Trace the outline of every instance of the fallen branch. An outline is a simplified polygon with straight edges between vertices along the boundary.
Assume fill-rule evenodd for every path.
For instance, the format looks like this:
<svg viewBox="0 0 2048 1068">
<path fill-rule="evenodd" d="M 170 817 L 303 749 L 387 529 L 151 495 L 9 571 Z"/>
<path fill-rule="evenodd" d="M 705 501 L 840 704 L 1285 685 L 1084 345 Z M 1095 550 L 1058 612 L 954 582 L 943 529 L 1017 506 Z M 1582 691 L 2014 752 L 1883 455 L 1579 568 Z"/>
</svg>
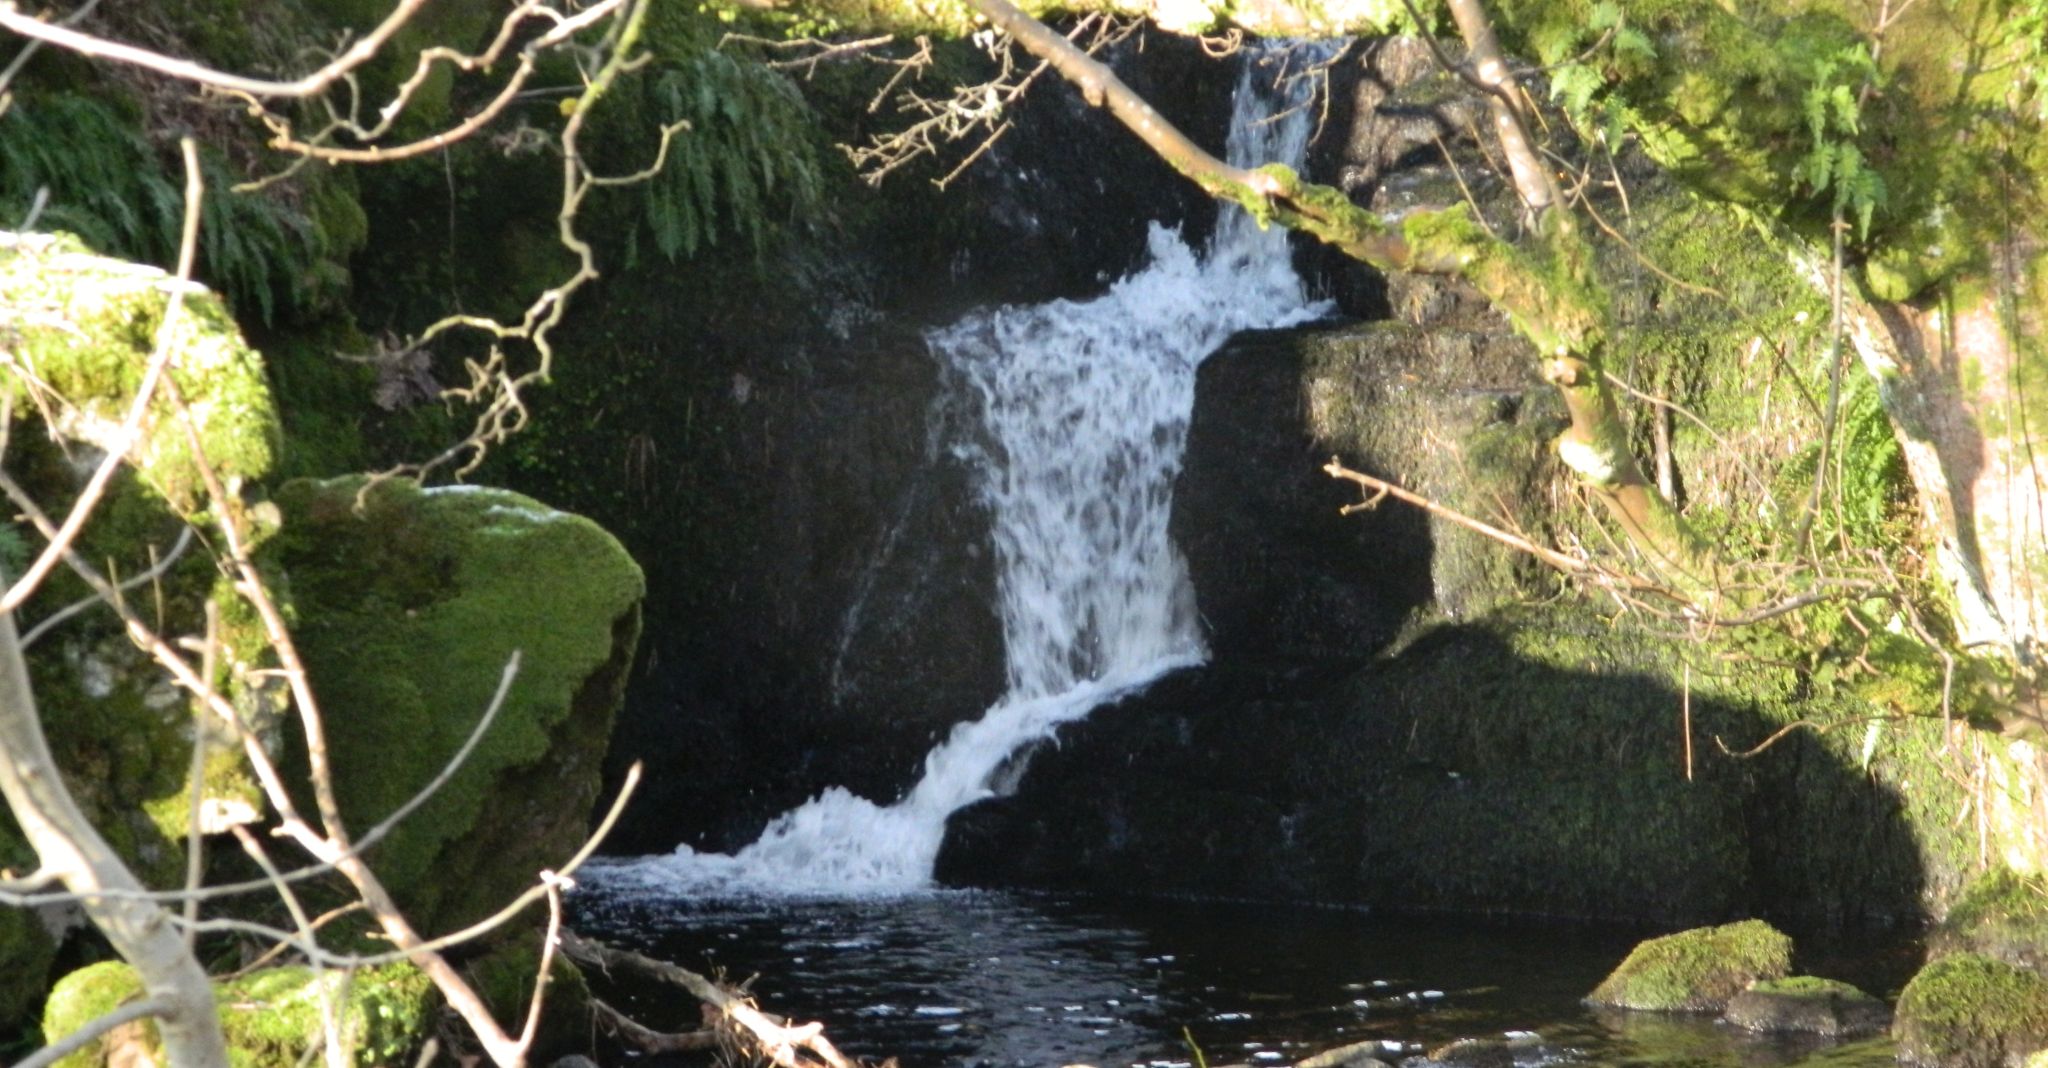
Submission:
<svg viewBox="0 0 2048 1068">
<path fill-rule="evenodd" d="M 674 964 L 588 940 L 569 930 L 562 930 L 559 941 L 563 953 L 577 964 L 605 971 L 626 970 L 675 986 L 680 986 L 750 1036 L 763 1057 L 785 1068 L 807 1068 L 818 1063 L 834 1068 L 853 1068 L 853 1064 L 822 1035 L 823 1025 L 815 1022 L 791 1027 L 768 1016 L 750 1002 L 703 976 Z"/>
<path fill-rule="evenodd" d="M 1340 513 L 1346 515 L 1373 508 L 1389 495 L 1517 550 L 1531 555 L 1559 570 L 1573 574 L 1583 574 L 1598 571 L 1589 561 L 1554 550 L 1450 508 L 1385 480 L 1347 468 L 1336 456 L 1322 469 L 1332 477 L 1352 481 L 1373 492 L 1372 496 L 1361 502 L 1344 506 Z"/>
<path fill-rule="evenodd" d="M 660 1032 L 642 1025 L 600 999 L 592 997 L 588 1003 L 597 1024 L 623 1043 L 643 1053 L 659 1054 L 720 1049 L 723 1037 L 716 1030 L 704 1029 L 688 1032 Z"/>
</svg>

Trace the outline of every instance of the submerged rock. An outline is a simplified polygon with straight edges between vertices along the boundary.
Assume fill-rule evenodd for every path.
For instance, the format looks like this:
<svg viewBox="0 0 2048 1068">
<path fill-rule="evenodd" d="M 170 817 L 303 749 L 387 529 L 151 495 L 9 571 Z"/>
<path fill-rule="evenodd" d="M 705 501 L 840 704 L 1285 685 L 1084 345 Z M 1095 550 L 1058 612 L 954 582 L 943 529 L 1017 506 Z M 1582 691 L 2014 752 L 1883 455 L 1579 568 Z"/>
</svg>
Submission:
<svg viewBox="0 0 2048 1068">
<path fill-rule="evenodd" d="M 1804 1033 L 1843 1038 L 1882 1032 L 1890 1023 L 1890 1011 L 1884 1002 L 1847 983 L 1808 976 L 1797 976 L 1784 979 L 1760 981 L 1730 1000 L 1723 1018 L 1730 1024 L 1750 1031 L 1780 1033 Z"/>
<path fill-rule="evenodd" d="M 2003 1068 L 2022 1064 L 2032 1054 L 2048 1049 L 2048 980 L 2030 970 L 1975 954 L 1957 954 L 1934 961 L 1921 970 L 1901 993 L 1892 1030 L 1902 1064 L 1932 1068 Z"/>
<path fill-rule="evenodd" d="M 1349 1044 L 1315 1054 L 1296 1062 L 1295 1068 L 1389 1068 L 1386 1062 L 1376 1055 L 1384 1050 L 1380 1041 L 1373 1040 Z"/>
<path fill-rule="evenodd" d="M 1783 978 L 1789 970 L 1792 945 L 1790 938 L 1761 920 L 1749 920 L 1717 927 L 1695 929 L 1649 940 L 1640 944 L 1586 999 L 1593 1005 L 1638 1010 L 1710 1012 L 1723 1010 L 1733 997 L 1757 981 Z"/>
<path fill-rule="evenodd" d="M 1515 1045 L 1507 1040 L 1496 1038 L 1466 1038 L 1456 1040 L 1430 1050 L 1424 1057 L 1411 1059 L 1403 1064 L 1411 1064 L 1418 1068 L 1513 1068 L 1515 1061 Z"/>
</svg>

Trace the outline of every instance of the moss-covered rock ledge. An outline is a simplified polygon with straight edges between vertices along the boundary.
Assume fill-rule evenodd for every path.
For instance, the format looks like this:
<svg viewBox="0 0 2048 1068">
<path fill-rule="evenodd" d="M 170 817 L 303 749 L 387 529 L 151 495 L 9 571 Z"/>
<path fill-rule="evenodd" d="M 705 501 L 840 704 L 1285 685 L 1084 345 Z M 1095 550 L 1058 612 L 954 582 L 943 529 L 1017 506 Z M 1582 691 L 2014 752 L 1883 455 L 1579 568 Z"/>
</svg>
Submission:
<svg viewBox="0 0 2048 1068">
<path fill-rule="evenodd" d="M 598 772 L 638 634 L 643 573 L 615 539 L 594 523 L 511 492 L 470 486 L 423 488 L 409 481 L 352 478 L 287 482 L 276 494 L 284 524 L 271 552 L 288 577 L 300 649 L 324 708 L 339 801 L 352 827 L 365 830 L 406 802 L 442 769 L 485 714 L 508 658 L 518 652 L 521 667 L 500 712 L 458 774 L 369 857 L 421 930 L 439 933 L 492 912 L 578 848 L 598 789 Z"/>
<path fill-rule="evenodd" d="M 1792 939 L 1761 920 L 1749 920 L 1721 926 L 1686 931 L 1642 942 L 1587 999 L 1593 1005 L 1635 1010 L 1718 1012 L 1726 1007 L 1731 999 L 1759 981 L 1783 979 L 1790 970 Z"/>
</svg>

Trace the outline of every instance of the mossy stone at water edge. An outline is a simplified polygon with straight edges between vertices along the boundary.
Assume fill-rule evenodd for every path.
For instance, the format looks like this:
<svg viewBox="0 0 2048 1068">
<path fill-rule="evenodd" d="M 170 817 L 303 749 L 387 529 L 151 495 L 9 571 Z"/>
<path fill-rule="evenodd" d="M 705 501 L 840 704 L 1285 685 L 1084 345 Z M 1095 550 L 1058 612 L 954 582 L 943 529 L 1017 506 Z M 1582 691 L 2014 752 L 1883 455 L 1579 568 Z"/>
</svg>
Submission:
<svg viewBox="0 0 2048 1068">
<path fill-rule="evenodd" d="M 1932 1068 L 1995 1068 L 2020 1065 L 2031 1054 L 2048 1049 L 2048 980 L 2030 970 L 1974 954 L 1958 954 L 1938 959 L 1921 970 L 1900 994 L 1893 1030 L 1901 1063 Z"/>
<path fill-rule="evenodd" d="M 2037 971 L 2048 972 L 2048 877 L 2022 875 L 2001 867 L 1983 875 L 1969 885 L 1930 938 L 1930 948 L 1936 955 L 1967 952 L 1975 953 Z"/>
<path fill-rule="evenodd" d="M 356 1064 L 367 1066 L 399 1063 L 424 1038 L 435 1003 L 430 979 L 410 964 L 401 963 L 347 973 L 333 970 L 320 977 L 302 966 L 269 968 L 214 985 L 233 1068 L 267 1068 L 298 1063 L 322 1042 L 322 983 L 340 999 L 339 1028 Z M 54 1042 L 143 993 L 140 978 L 127 963 L 110 960 L 75 971 L 60 981 L 49 997 L 43 1019 L 44 1042 Z M 118 1028 L 101 1041 L 58 1062 L 60 1068 L 98 1068 L 122 1047 L 138 1044 L 154 1057 L 159 1044 L 154 1025 L 144 1023 Z"/>
<path fill-rule="evenodd" d="M 539 871 L 558 866 L 581 844 L 598 787 L 598 772 L 638 633 L 643 574 L 617 541 L 594 523 L 508 491 L 471 487 L 424 489 L 409 481 L 347 479 L 287 482 L 276 494 L 285 521 L 274 548 L 298 610 L 297 640 L 323 707 L 338 802 L 358 835 L 407 802 L 442 770 L 486 713 L 510 657 L 519 653 L 519 670 L 492 725 L 460 769 L 438 793 L 369 854 L 370 862 L 422 930 L 443 931 L 480 919 L 534 883 Z"/>
<path fill-rule="evenodd" d="M 1809 976 L 1796 976 L 1784 979 L 1759 981 L 1730 1000 L 1723 1018 L 1732 1025 L 1754 1032 L 1806 1033 L 1834 1037 L 1849 1037 L 1879 1033 L 1889 1024 L 1890 1012 L 1884 1002 L 1845 982 Z"/>
<path fill-rule="evenodd" d="M 1790 938 L 1761 920 L 1749 920 L 1721 926 L 1686 931 L 1642 942 L 1587 998 L 1594 1005 L 1641 1010 L 1684 1011 L 1720 1011 L 1737 994 L 1759 980 L 1783 978 L 1789 971 L 1792 946 Z"/>
</svg>

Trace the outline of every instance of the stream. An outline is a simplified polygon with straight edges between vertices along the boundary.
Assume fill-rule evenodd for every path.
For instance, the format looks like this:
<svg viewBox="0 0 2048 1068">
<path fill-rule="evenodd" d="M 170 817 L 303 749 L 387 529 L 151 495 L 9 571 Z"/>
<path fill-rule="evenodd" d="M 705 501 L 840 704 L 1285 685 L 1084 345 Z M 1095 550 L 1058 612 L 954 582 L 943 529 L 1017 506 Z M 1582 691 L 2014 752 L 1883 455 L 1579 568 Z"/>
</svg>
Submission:
<svg viewBox="0 0 2048 1068">
<path fill-rule="evenodd" d="M 1360 911 L 1238 903 L 1084 899 L 985 891 L 944 890 L 865 900 L 694 900 L 599 890 L 576 895 L 579 929 L 733 981 L 757 975 L 752 988 L 765 1007 L 803 1021 L 819 1020 L 842 1051 L 866 1059 L 898 1058 L 903 1068 L 1050 1068 L 1070 1064 L 1190 1068 L 1198 1047 L 1206 1064 L 1284 1065 L 1332 1047 L 1372 1041 L 1392 1064 L 1460 1038 L 1515 1036 L 1515 1065 L 1661 1066 L 1665 1068 L 1887 1068 L 1895 1063 L 1889 1038 L 1843 1043 L 1749 1035 L 1705 1017 L 1595 1012 L 1579 1002 L 1646 932 L 1554 922 L 1376 915 Z M 1818 970 L 1893 996 L 1914 961 L 1874 957 L 1850 947 L 1810 962 Z M 623 1009 L 653 1026 L 695 1027 L 696 1004 L 670 989 L 627 985 Z"/>
</svg>

